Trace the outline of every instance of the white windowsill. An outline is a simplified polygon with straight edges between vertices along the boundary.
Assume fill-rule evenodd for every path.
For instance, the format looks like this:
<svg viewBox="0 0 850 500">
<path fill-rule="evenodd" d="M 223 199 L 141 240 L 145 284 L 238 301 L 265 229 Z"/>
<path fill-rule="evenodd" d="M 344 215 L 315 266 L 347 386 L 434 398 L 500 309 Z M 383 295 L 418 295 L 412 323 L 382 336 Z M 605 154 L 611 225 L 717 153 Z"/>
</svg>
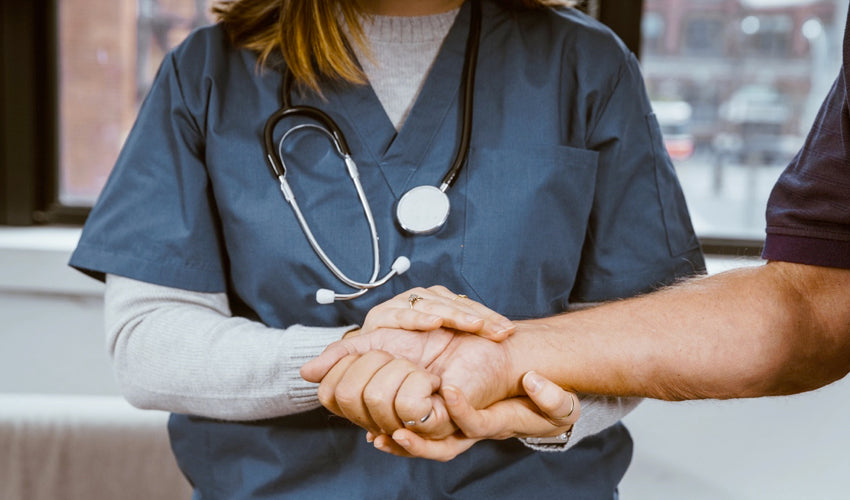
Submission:
<svg viewBox="0 0 850 500">
<path fill-rule="evenodd" d="M 36 293 L 51 293 L 81 295 L 101 295 L 103 291 L 103 284 L 71 268 L 67 264 L 71 254 L 80 237 L 81 229 L 76 227 L 32 227 L 20 228 L 0 226 L 0 287 L 0 291 L 14 291 Z M 738 267 L 758 265 L 765 262 L 757 258 L 714 256 L 707 256 L 707 265 L 710 274 Z"/>
<path fill-rule="evenodd" d="M 71 254 L 79 239 L 81 229 L 74 227 L 29 227 L 23 228 L 0 226 L 0 291 L 81 295 L 101 295 L 103 291 L 103 284 L 71 268 L 67 264 Z"/>
</svg>

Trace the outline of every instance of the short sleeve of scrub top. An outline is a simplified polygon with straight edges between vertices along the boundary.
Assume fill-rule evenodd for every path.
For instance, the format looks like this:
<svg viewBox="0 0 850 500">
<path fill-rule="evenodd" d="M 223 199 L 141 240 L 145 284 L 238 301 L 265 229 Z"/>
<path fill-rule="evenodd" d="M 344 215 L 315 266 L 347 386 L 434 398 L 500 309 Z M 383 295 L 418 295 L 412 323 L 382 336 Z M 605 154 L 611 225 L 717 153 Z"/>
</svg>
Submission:
<svg viewBox="0 0 850 500">
<path fill-rule="evenodd" d="M 70 264 L 102 281 L 106 272 L 157 284 L 203 292 L 225 292 L 226 284 L 221 236 L 204 157 L 203 123 L 199 122 L 200 113 L 185 98 L 184 85 L 202 85 L 206 82 L 181 82 L 174 56 L 173 52 L 165 58 L 107 183 L 90 215 Z"/>
<path fill-rule="evenodd" d="M 704 263 L 696 236 L 693 231 L 685 200 L 672 163 L 665 149 L 660 128 L 644 90 L 643 80 L 637 60 L 630 53 L 622 64 L 612 91 L 591 121 L 587 146 L 599 154 L 596 187 L 576 284 L 571 295 L 571 302 L 593 302 L 631 296 L 671 282 L 677 277 L 704 272 Z"/>
</svg>

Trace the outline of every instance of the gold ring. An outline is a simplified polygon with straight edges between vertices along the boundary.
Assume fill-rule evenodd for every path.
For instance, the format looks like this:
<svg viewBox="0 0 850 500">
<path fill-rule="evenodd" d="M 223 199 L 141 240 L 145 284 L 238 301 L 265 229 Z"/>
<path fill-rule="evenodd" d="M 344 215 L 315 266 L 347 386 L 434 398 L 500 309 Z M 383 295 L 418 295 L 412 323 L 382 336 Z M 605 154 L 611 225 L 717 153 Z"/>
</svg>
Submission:
<svg viewBox="0 0 850 500">
<path fill-rule="evenodd" d="M 575 409 L 575 400 L 572 395 L 573 394 L 569 394 L 570 399 L 571 403 L 571 408 L 569 412 L 564 416 L 559 418 L 558 420 L 562 420 L 567 418 L 571 416 L 573 413 Z"/>
<path fill-rule="evenodd" d="M 462 294 L 458 294 L 451 300 L 454 301 L 455 301 L 459 299 L 466 299 L 469 297 L 466 295 Z"/>
<path fill-rule="evenodd" d="M 414 306 L 417 301 L 424 300 L 424 298 L 414 293 L 411 293 L 408 298 L 408 301 L 411 309 L 414 309 Z"/>
</svg>

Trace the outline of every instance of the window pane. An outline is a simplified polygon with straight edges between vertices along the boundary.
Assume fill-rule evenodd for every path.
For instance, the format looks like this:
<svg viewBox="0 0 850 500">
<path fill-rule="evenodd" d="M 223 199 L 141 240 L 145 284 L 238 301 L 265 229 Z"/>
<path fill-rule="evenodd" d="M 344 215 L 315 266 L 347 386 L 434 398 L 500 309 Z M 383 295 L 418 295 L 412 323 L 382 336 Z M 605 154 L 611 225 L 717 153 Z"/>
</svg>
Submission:
<svg viewBox="0 0 850 500">
<path fill-rule="evenodd" d="M 192 28 L 209 23 L 209 0 L 63 0 L 57 4 L 59 9 L 60 109 L 60 203 L 73 206 L 91 205 L 102 187 L 133 121 L 140 103 L 165 52 L 183 39 Z"/>
<path fill-rule="evenodd" d="M 848 5 L 846 0 L 644 0 L 642 64 L 650 96 L 689 203 L 696 230 L 701 237 L 760 239 L 764 236 L 764 213 L 768 195 L 779 174 L 798 151 L 840 67 L 842 37 Z"/>
</svg>

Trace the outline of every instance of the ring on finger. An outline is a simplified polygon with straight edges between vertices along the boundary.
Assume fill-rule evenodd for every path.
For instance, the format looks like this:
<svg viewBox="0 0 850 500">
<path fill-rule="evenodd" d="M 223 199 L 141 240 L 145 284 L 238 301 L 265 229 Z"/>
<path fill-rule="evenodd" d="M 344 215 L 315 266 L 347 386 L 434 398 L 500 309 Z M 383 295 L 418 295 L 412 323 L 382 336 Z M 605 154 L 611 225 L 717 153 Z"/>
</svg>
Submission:
<svg viewBox="0 0 850 500">
<path fill-rule="evenodd" d="M 414 309 L 414 307 L 415 303 L 421 300 L 424 300 L 424 298 L 414 293 L 411 293 L 408 298 L 409 306 L 410 304 L 410 309 Z"/>
<path fill-rule="evenodd" d="M 454 301 L 461 299 L 466 299 L 469 297 L 466 295 L 462 294 L 458 294 L 451 300 Z"/>
<path fill-rule="evenodd" d="M 413 426 L 417 424 L 418 423 L 425 423 L 430 417 L 434 409 L 430 409 L 432 410 L 429 410 L 428 414 L 418 420 L 410 420 L 403 422 L 407 426 Z"/>
<path fill-rule="evenodd" d="M 562 417 L 558 418 L 558 420 L 562 420 L 568 418 L 572 415 L 575 410 L 576 403 L 574 398 L 571 393 L 569 395 L 571 403 L 571 407 L 568 413 Z"/>
</svg>

